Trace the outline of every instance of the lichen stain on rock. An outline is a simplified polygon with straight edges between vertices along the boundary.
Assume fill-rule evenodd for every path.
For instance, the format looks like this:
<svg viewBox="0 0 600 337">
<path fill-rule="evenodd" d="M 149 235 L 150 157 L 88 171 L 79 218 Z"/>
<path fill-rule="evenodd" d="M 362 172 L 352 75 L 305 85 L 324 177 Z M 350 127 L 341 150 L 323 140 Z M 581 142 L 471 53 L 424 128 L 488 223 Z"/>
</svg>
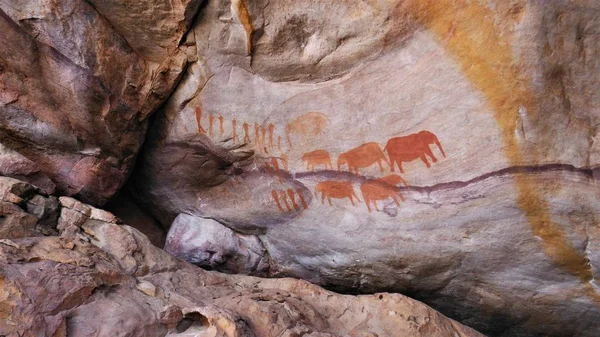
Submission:
<svg viewBox="0 0 600 337">
<path fill-rule="evenodd" d="M 513 166 L 523 165 L 523 153 L 519 146 L 515 133 L 518 124 L 520 108 L 530 114 L 536 114 L 533 96 L 527 85 L 527 79 L 521 75 L 519 65 L 514 62 L 510 36 L 500 34 L 493 19 L 495 14 L 483 4 L 476 2 L 468 2 L 448 0 L 440 0 L 418 1 L 412 0 L 400 5 L 406 6 L 413 20 L 417 21 L 438 37 L 449 52 L 455 56 L 462 70 L 471 83 L 485 95 L 494 112 L 494 116 L 501 128 L 504 144 L 504 154 Z M 537 186 L 522 176 L 516 176 L 515 181 L 518 188 L 518 205 L 525 214 L 534 234 L 542 239 L 545 253 L 556 263 L 585 283 L 589 297 L 600 303 L 600 296 L 589 282 L 594 279 L 591 267 L 583 255 L 568 242 L 562 230 L 550 218 L 548 203 L 540 193 Z M 521 9 L 507 13 L 518 18 Z"/>
</svg>

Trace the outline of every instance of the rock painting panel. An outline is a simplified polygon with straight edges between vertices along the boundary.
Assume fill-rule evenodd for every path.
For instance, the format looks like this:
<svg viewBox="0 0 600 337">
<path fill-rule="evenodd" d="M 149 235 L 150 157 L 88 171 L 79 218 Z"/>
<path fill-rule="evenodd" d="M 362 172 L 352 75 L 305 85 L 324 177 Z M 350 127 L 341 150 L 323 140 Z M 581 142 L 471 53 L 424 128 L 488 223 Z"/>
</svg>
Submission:
<svg viewBox="0 0 600 337">
<path fill-rule="evenodd" d="M 205 134 L 206 132 L 202 125 L 202 110 L 199 106 L 195 107 L 195 113 L 197 124 L 198 132 L 202 134 Z"/>
<path fill-rule="evenodd" d="M 328 117 L 320 112 L 308 112 L 287 123 L 284 130 L 287 144 L 282 144 L 282 135 L 277 134 L 277 126 L 272 123 L 263 123 L 244 121 L 240 128 L 243 133 L 242 146 L 251 146 L 254 150 L 254 156 L 257 167 L 270 175 L 277 186 L 271 190 L 272 205 L 282 213 L 296 212 L 308 209 L 309 205 L 301 192 L 283 185 L 286 181 L 295 180 L 297 173 L 314 174 L 318 177 L 315 189 L 315 195 L 321 194 L 321 205 L 327 200 L 329 205 L 333 206 L 332 199 L 349 199 L 352 205 L 361 201 L 355 192 L 354 185 L 359 188 L 369 213 L 380 210 L 378 202 L 391 201 L 399 208 L 401 201 L 406 201 L 403 192 L 408 191 L 408 184 L 401 175 L 391 174 L 381 177 L 366 176 L 360 173 L 361 169 L 366 170 L 375 165 L 379 166 L 379 171 L 383 176 L 388 166 L 391 173 L 396 171 L 396 166 L 404 174 L 402 163 L 419 159 L 424 162 L 427 168 L 438 161 L 431 148 L 434 143 L 444 159 L 446 155 L 441 143 L 435 134 L 426 130 L 411 134 L 390 138 L 383 149 L 379 142 L 368 142 L 348 150 L 337 155 L 337 171 L 335 171 L 330 150 L 318 149 L 304 153 L 299 159 L 305 172 L 290 171 L 289 153 L 296 137 L 309 137 L 323 134 L 329 123 Z M 199 106 L 195 110 L 199 133 L 211 138 L 215 137 L 214 127 L 216 115 L 208 114 L 208 131 L 203 126 L 203 112 Z M 231 118 L 231 139 L 235 144 L 240 143 L 236 118 Z M 224 117 L 219 115 L 219 134 L 224 134 Z M 337 175 L 332 180 L 330 175 Z"/>
</svg>

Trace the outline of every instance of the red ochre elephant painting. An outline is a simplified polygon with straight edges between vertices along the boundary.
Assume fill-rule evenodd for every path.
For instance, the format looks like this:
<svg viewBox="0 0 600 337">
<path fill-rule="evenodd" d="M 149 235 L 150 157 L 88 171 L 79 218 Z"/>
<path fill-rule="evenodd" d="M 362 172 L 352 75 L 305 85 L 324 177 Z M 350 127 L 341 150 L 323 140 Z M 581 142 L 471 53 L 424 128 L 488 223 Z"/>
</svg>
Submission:
<svg viewBox="0 0 600 337">
<path fill-rule="evenodd" d="M 315 187 L 315 196 L 319 197 L 317 196 L 320 191 L 322 194 L 322 205 L 326 197 L 330 205 L 332 205 L 331 198 L 340 199 L 349 198 L 353 206 L 354 202 L 353 197 L 360 201 L 354 190 L 353 186 L 350 182 L 336 181 L 324 181 L 318 183 Z"/>
<path fill-rule="evenodd" d="M 322 113 L 318 112 L 310 112 L 305 114 L 298 117 L 287 124 L 285 128 L 285 131 L 289 147 L 292 148 L 292 135 L 311 136 L 316 136 L 322 134 L 324 129 L 329 125 L 329 120 L 327 116 Z"/>
<path fill-rule="evenodd" d="M 387 199 L 391 198 L 399 208 L 400 204 L 398 198 L 399 197 L 402 201 L 406 201 L 404 197 L 397 187 L 388 183 L 384 180 L 378 179 L 373 180 L 368 180 L 362 183 L 360 188 L 365 202 L 367 206 L 369 213 L 373 211 L 370 206 L 372 203 L 377 211 L 379 211 L 377 201 L 387 200 Z"/>
<path fill-rule="evenodd" d="M 329 152 L 322 150 L 315 150 L 304 154 L 301 158 L 303 163 L 306 162 L 307 166 L 307 170 L 314 170 L 316 166 L 321 165 L 325 166 L 325 168 L 333 169 Z"/>
<path fill-rule="evenodd" d="M 425 163 L 428 168 L 431 166 L 427 158 L 428 155 L 434 163 L 438 161 L 437 160 L 430 148 L 430 144 L 436 144 L 443 156 L 446 157 L 445 153 L 436 135 L 428 131 L 423 131 L 405 136 L 392 138 L 388 142 L 384 149 L 389 155 L 391 171 L 394 172 L 396 163 L 401 173 L 405 173 L 402 167 L 402 162 L 409 162 L 419 158 Z"/>
<path fill-rule="evenodd" d="M 339 155 L 338 158 L 338 172 L 343 165 L 348 165 L 349 171 L 359 173 L 359 168 L 365 168 L 377 163 L 383 173 L 384 170 L 382 160 L 389 164 L 387 159 L 379 144 L 375 142 L 369 142 L 371 143 L 366 143 Z"/>
</svg>

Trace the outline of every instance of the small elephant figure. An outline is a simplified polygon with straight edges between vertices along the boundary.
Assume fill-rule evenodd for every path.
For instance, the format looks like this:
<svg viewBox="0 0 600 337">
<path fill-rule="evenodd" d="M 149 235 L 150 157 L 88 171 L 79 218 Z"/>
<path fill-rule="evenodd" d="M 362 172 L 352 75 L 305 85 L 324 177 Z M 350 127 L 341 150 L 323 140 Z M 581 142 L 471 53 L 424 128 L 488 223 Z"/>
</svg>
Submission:
<svg viewBox="0 0 600 337">
<path fill-rule="evenodd" d="M 371 143 L 366 143 L 339 155 L 338 160 L 338 172 L 343 165 L 348 165 L 349 172 L 359 173 L 359 168 L 365 168 L 377 163 L 383 173 L 384 170 L 382 160 L 389 164 L 387 159 L 379 144 L 375 142 L 369 142 Z"/>
<path fill-rule="evenodd" d="M 341 199 L 345 198 L 349 198 L 353 206 L 355 205 L 353 199 L 353 197 L 357 199 L 360 203 L 360 200 L 354 191 L 352 184 L 348 182 L 332 181 L 324 181 L 318 183 L 315 187 L 315 196 L 319 197 L 317 196 L 320 191 L 322 194 L 322 205 L 326 197 L 330 206 L 332 205 L 331 198 Z"/>
<path fill-rule="evenodd" d="M 307 163 L 307 170 L 314 170 L 316 165 L 324 165 L 326 168 L 333 169 L 329 152 L 322 150 L 315 150 L 310 152 L 306 153 L 301 157 L 302 161 Z"/>
</svg>

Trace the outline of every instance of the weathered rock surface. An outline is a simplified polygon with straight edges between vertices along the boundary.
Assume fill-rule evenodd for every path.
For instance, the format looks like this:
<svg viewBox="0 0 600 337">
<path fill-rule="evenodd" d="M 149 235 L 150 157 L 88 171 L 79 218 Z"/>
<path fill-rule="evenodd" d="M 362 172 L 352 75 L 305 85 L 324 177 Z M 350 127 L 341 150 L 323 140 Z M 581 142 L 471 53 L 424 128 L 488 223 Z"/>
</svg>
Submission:
<svg viewBox="0 0 600 337">
<path fill-rule="evenodd" d="M 357 296 L 335 294 L 304 281 L 288 279 L 261 279 L 256 277 L 228 275 L 206 271 L 180 260 L 153 246 L 145 236 L 131 227 L 118 224 L 119 220 L 112 214 L 81 203 L 72 198 L 60 197 L 61 218 L 53 223 L 61 232 L 60 236 L 27 237 L 7 239 L 4 235 L 0 242 L 0 335 L 12 336 L 245 336 L 435 336 L 462 337 L 483 335 L 438 313 L 425 305 L 401 295 L 385 293 Z M 13 199 L 23 194 L 15 189 L 22 187 L 33 188 L 28 184 L 0 178 L 3 187 L 12 182 Z M 19 224 L 9 219 L 0 224 L 2 229 L 11 223 Z"/>
<path fill-rule="evenodd" d="M 599 241 L 600 188 L 598 181 L 600 146 L 597 140 L 600 121 L 600 42 L 600 4 L 590 1 L 475 1 L 431 0 L 342 2 L 338 1 L 258 1 L 210 1 L 201 13 L 192 31 L 199 55 L 156 119 L 134 177 L 137 199 L 166 226 L 173 224 L 165 249 L 196 264 L 224 271 L 304 278 L 332 288 L 356 291 L 399 291 L 423 300 L 447 314 L 493 336 L 600 336 Z M 374 180 L 400 174 L 407 186 L 396 177 Z"/>
<path fill-rule="evenodd" d="M 7 177 L 0 177 L 0 238 L 18 238 L 34 236 L 51 235 L 57 235 L 56 226 L 60 211 L 59 207 L 59 203 L 57 198 L 46 194 L 41 190 L 28 183 Z"/>
<path fill-rule="evenodd" d="M 98 205 L 106 202 L 124 182 L 129 174 L 146 131 L 150 113 L 170 94 L 190 59 L 195 57 L 195 48 L 188 48 L 182 40 L 199 5 L 199 0 L 138 2 L 134 1 L 64 1 L 39 0 L 23 2 L 1 0 L 0 5 L 0 42 L 3 46 L 0 51 L 0 174 L 26 180 L 50 193 L 75 196 Z"/>
</svg>

